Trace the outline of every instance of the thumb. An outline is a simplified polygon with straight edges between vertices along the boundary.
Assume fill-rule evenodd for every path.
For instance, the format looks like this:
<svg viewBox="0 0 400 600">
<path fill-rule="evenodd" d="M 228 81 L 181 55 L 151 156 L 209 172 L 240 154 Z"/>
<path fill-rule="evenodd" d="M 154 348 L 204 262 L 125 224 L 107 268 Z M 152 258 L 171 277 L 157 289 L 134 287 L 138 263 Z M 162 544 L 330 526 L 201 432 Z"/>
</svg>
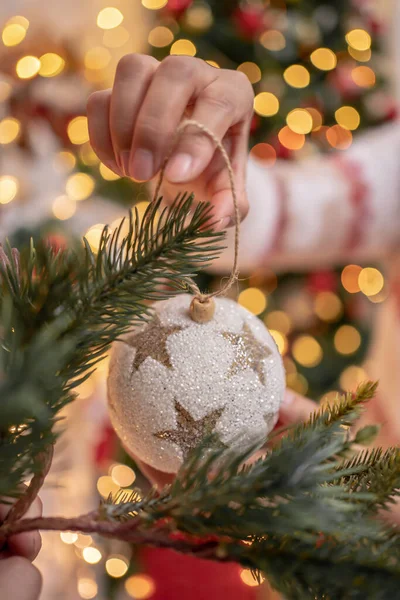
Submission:
<svg viewBox="0 0 400 600">
<path fill-rule="evenodd" d="M 287 389 L 282 403 L 280 409 L 279 420 L 282 425 L 289 425 L 308 420 L 311 414 L 317 410 L 318 410 L 318 405 L 313 401 L 303 397 L 289 389 Z"/>
</svg>

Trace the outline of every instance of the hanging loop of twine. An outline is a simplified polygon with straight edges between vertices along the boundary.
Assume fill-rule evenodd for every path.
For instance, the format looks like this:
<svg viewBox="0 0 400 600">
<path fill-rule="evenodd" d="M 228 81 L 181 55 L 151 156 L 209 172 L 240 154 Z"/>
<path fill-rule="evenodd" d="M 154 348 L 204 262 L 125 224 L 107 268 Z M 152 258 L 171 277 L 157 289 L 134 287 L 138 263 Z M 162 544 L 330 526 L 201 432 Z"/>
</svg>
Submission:
<svg viewBox="0 0 400 600">
<path fill-rule="evenodd" d="M 201 304 L 209 304 L 212 298 L 226 294 L 233 285 L 237 282 L 238 276 L 239 241 L 240 233 L 240 213 L 234 174 L 232 164 L 225 148 L 222 143 L 211 130 L 204 125 L 195 120 L 186 119 L 178 127 L 176 131 L 170 148 L 163 162 L 160 172 L 154 195 L 153 202 L 158 198 L 163 181 L 167 164 L 182 133 L 190 126 L 194 126 L 210 138 L 221 153 L 228 171 L 233 201 L 234 211 L 235 236 L 234 241 L 234 258 L 231 273 L 227 281 L 220 289 L 215 292 L 207 294 L 202 294 L 195 282 L 191 279 L 189 284 L 190 290 Z"/>
</svg>

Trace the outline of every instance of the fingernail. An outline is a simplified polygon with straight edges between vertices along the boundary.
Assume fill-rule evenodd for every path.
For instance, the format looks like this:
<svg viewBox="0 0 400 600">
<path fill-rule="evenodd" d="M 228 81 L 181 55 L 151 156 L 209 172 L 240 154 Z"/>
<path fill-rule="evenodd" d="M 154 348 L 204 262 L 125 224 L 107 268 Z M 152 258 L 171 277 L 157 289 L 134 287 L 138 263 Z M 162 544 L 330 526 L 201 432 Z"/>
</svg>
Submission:
<svg viewBox="0 0 400 600">
<path fill-rule="evenodd" d="M 226 218 L 222 218 L 216 225 L 215 230 L 218 231 L 222 231 L 232 226 L 233 225 L 233 221 L 231 217 L 224 217 Z"/>
<path fill-rule="evenodd" d="M 123 174 L 125 176 L 129 176 L 130 153 L 130 152 L 131 151 L 123 151 L 120 156 L 120 160 L 122 168 Z"/>
<path fill-rule="evenodd" d="M 285 393 L 281 406 L 286 407 L 288 407 L 292 405 L 295 400 L 296 397 L 294 393 L 290 391 L 287 390 Z"/>
<path fill-rule="evenodd" d="M 182 153 L 172 156 L 167 165 L 166 172 L 166 177 L 170 182 L 175 183 L 179 183 L 187 180 L 191 173 L 192 166 L 193 162 L 193 158 L 189 154 Z"/>
<path fill-rule="evenodd" d="M 129 172 L 132 177 L 137 181 L 148 181 L 153 177 L 154 173 L 154 161 L 152 152 L 148 150 L 140 148 L 134 152 L 132 160 L 130 164 Z"/>
</svg>

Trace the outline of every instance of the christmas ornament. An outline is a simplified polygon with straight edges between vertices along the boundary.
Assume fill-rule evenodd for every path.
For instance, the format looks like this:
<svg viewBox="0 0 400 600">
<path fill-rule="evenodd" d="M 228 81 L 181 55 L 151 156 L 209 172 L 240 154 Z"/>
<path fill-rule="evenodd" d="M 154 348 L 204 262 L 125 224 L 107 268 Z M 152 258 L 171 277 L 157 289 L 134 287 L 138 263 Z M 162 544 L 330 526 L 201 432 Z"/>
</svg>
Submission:
<svg viewBox="0 0 400 600">
<path fill-rule="evenodd" d="M 216 433 L 225 446 L 245 446 L 270 432 L 276 424 L 285 386 L 285 378 L 282 360 L 273 338 L 260 320 L 232 300 L 219 298 L 215 300 L 215 314 L 206 322 L 196 322 L 191 311 L 192 296 L 184 295 L 155 305 L 154 317 L 146 324 L 135 329 L 114 345 L 111 359 L 108 386 L 111 421 L 127 450 L 147 464 L 164 472 L 175 473 L 191 450 L 209 434 Z"/>
</svg>

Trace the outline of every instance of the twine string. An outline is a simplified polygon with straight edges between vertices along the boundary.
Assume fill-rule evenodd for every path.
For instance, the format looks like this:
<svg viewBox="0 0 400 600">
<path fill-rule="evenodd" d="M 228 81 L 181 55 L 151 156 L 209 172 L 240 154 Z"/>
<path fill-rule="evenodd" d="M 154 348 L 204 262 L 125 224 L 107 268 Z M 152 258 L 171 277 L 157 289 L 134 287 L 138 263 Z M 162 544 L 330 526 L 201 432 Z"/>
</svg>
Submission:
<svg viewBox="0 0 400 600">
<path fill-rule="evenodd" d="M 186 119 L 178 127 L 176 131 L 170 148 L 164 159 L 160 172 L 153 199 L 154 203 L 158 198 L 163 181 L 167 164 L 181 135 L 187 127 L 194 126 L 210 138 L 221 153 L 228 171 L 233 201 L 234 209 L 235 239 L 234 237 L 234 256 L 232 268 L 230 275 L 226 283 L 218 290 L 212 293 L 207 294 L 203 294 L 193 280 L 190 280 L 189 287 L 192 293 L 198 298 L 200 302 L 205 302 L 214 297 L 220 296 L 228 292 L 231 287 L 237 282 L 238 278 L 239 241 L 240 235 L 240 213 L 234 174 L 232 165 L 230 159 L 226 150 L 222 143 L 210 129 L 195 120 Z"/>
</svg>

